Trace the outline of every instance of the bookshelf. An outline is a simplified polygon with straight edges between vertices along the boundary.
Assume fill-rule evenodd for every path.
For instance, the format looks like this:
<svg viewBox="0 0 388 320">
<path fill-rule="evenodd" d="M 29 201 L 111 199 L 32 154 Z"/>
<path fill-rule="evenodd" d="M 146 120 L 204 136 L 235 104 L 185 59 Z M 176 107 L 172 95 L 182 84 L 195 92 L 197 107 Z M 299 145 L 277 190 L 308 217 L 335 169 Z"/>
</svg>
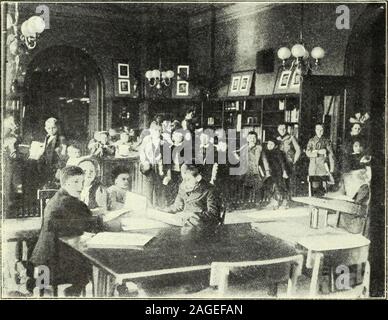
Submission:
<svg viewBox="0 0 388 320">
<path fill-rule="evenodd" d="M 265 134 L 276 134 L 278 125 L 282 123 L 286 123 L 288 132 L 295 135 L 297 137 L 299 133 L 299 120 L 300 116 L 299 105 L 299 96 L 295 94 L 294 96 L 270 96 L 242 97 L 228 98 L 211 101 L 205 103 L 203 113 L 204 115 L 203 128 L 223 128 L 225 131 L 229 129 L 236 129 L 238 135 L 247 136 L 248 132 L 255 131 L 260 139 L 265 142 Z"/>
</svg>

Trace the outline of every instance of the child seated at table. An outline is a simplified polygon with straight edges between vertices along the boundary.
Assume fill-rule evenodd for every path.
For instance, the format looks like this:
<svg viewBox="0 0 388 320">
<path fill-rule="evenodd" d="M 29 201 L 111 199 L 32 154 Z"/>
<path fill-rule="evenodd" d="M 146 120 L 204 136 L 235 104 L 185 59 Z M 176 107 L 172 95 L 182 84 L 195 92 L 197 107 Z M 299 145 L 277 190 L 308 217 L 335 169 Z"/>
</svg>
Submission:
<svg viewBox="0 0 388 320">
<path fill-rule="evenodd" d="M 286 191 L 286 187 L 284 179 L 288 178 L 285 165 L 284 158 L 282 152 L 278 149 L 277 144 L 277 139 L 270 137 L 272 138 L 267 139 L 267 145 L 265 151 L 271 174 L 271 176 L 265 182 L 265 189 L 266 198 L 270 200 L 270 201 L 266 208 L 269 209 L 277 209 L 282 201 L 285 200 Z"/>
<path fill-rule="evenodd" d="M 123 208 L 125 201 L 126 195 L 129 190 L 129 182 L 130 176 L 127 168 L 121 167 L 116 167 L 112 172 L 112 178 L 115 184 L 111 186 L 107 189 L 108 199 L 108 210 L 115 210 Z"/>
<path fill-rule="evenodd" d="M 65 245 L 60 242 L 59 237 L 64 237 L 81 236 L 85 231 L 90 232 L 97 232 L 103 229 L 103 223 L 101 217 L 93 217 L 87 206 L 80 199 L 84 178 L 84 174 L 81 168 L 74 166 L 67 166 L 61 170 L 60 181 L 61 187 L 47 205 L 44 212 L 44 218 L 42 228 L 37 242 L 32 254 L 31 261 L 34 266 L 44 265 L 48 267 L 50 272 L 50 285 L 67 284 L 72 286 L 65 289 L 65 295 L 70 296 L 79 296 L 82 290 L 89 281 L 91 273 L 91 267 L 80 256 L 75 254 Z"/>
<path fill-rule="evenodd" d="M 67 149 L 67 153 L 68 159 L 66 163 L 66 166 L 69 166 L 74 165 L 74 166 L 78 165 L 79 162 L 81 158 L 81 150 L 79 146 L 75 143 L 71 143 L 68 147 Z"/>
</svg>

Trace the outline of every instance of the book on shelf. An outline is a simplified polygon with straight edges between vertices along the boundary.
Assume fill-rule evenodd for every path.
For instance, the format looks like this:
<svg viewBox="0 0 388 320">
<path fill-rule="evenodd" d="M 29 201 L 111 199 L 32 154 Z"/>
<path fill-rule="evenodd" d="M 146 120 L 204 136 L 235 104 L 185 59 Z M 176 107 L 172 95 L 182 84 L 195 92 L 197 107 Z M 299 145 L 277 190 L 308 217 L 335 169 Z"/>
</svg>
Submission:
<svg viewBox="0 0 388 320">
<path fill-rule="evenodd" d="M 286 110 L 284 114 L 284 121 L 287 122 L 297 123 L 299 120 L 299 110 L 296 108 L 291 109 L 293 110 Z"/>
<path fill-rule="evenodd" d="M 254 126 L 250 125 L 252 126 L 245 126 L 243 127 L 241 132 L 243 137 L 245 137 L 246 138 L 249 132 L 253 131 L 257 133 L 259 139 L 260 139 L 262 132 L 261 127 L 259 126 Z"/>
</svg>

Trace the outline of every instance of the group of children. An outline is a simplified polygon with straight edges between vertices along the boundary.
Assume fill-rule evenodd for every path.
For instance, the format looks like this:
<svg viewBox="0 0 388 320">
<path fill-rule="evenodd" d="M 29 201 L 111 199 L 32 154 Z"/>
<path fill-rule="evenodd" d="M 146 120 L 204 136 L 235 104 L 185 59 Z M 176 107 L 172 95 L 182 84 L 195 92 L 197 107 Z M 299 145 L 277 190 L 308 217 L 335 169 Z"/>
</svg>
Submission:
<svg viewBox="0 0 388 320">
<path fill-rule="evenodd" d="M 249 132 L 246 138 L 247 142 L 238 151 L 228 152 L 228 146 L 224 130 L 194 129 L 193 125 L 189 126 L 186 124 L 195 122 L 188 117 L 183 120 L 181 125 L 168 130 L 166 126 L 155 121 L 151 123 L 148 135 L 144 137 L 139 148 L 140 158 L 140 167 L 145 179 L 145 194 L 150 205 L 163 206 L 169 205 L 176 197 L 181 179 L 181 165 L 188 161 L 198 165 L 203 179 L 214 186 L 220 196 L 225 198 L 227 193 L 225 185 L 237 179 L 230 172 L 230 168 L 239 163 L 246 169 L 236 174 L 241 177 L 245 196 L 249 197 L 252 193 L 263 202 L 266 201 L 273 210 L 281 206 L 286 208 L 291 197 L 291 178 L 294 172 L 294 165 L 299 158 L 301 151 L 299 145 L 294 136 L 288 133 L 284 124 L 279 125 L 277 136 L 268 138 L 265 144 L 260 143 L 256 132 Z M 253 202 L 248 199 L 243 202 Z M 234 155 L 235 159 L 231 160 Z"/>
<path fill-rule="evenodd" d="M 120 133 L 112 129 L 108 131 L 99 131 L 95 132 L 93 137 L 88 144 L 88 153 L 87 157 L 92 156 L 98 158 L 103 158 L 109 156 L 117 158 L 125 158 L 130 156 L 132 151 L 136 151 L 137 145 L 135 134 L 133 129 L 122 130 Z M 63 163 L 63 166 L 76 165 L 85 157 L 82 154 L 82 149 L 79 143 L 72 141 L 67 144 L 64 137 L 61 135 L 61 148 L 57 151 Z"/>
<path fill-rule="evenodd" d="M 109 156 L 114 156 L 117 158 L 124 158 L 129 156 L 131 151 L 135 151 L 136 149 L 137 143 L 134 130 L 132 129 L 124 128 L 121 132 L 117 133 L 117 130 L 111 129 L 108 131 L 101 131 L 95 132 L 93 139 L 91 139 L 88 145 L 89 154 L 99 158 Z"/>
</svg>

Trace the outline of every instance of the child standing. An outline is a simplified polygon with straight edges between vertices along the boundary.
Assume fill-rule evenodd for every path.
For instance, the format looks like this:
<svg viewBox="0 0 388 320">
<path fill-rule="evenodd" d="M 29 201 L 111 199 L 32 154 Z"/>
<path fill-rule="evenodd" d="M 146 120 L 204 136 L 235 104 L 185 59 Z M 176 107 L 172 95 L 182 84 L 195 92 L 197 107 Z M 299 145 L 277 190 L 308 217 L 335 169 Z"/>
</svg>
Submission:
<svg viewBox="0 0 388 320">
<path fill-rule="evenodd" d="M 286 197 L 287 191 L 285 180 L 288 178 L 283 153 L 278 149 L 276 137 L 267 139 L 267 144 L 265 152 L 271 173 L 271 177 L 266 181 L 266 192 L 267 196 L 270 201 L 266 208 L 269 209 L 277 209 L 282 201 Z"/>
<path fill-rule="evenodd" d="M 71 166 L 71 165 L 75 166 L 78 165 L 78 164 L 81 159 L 81 151 L 78 145 L 74 143 L 73 143 L 69 145 L 67 149 L 67 153 L 68 159 L 66 163 L 66 166 Z"/>
</svg>

